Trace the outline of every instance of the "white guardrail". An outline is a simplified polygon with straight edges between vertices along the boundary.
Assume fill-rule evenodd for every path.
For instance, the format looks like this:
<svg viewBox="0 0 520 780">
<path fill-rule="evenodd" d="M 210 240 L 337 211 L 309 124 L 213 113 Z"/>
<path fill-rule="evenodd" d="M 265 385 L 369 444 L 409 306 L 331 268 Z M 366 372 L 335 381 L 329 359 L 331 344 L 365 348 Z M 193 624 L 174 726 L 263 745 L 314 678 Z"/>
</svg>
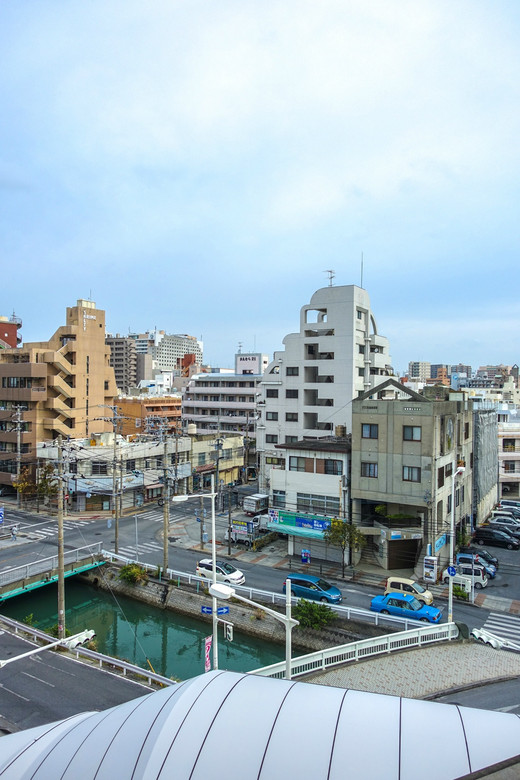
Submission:
<svg viewBox="0 0 520 780">
<path fill-rule="evenodd" d="M 435 642 L 444 641 L 457 638 L 459 632 L 455 622 L 441 625 L 418 627 L 412 630 L 367 639 L 319 651 L 291 659 L 291 677 L 296 677 L 314 672 L 323 671 L 331 667 L 367 659 L 374 656 L 398 650 L 408 649 L 421 646 Z M 285 678 L 286 665 L 284 661 L 249 672 L 252 674 L 275 678 Z"/>
<path fill-rule="evenodd" d="M 146 680 L 149 687 L 154 683 L 163 686 L 170 686 L 178 683 L 175 681 L 125 661 L 93 651 L 80 646 L 68 650 L 77 658 L 81 657 L 85 661 L 94 664 L 105 671 L 114 673 L 116 671 L 126 677 L 127 675 Z M 53 637 L 40 630 L 4 616 L 0 616 L 0 623 L 4 624 L 12 629 L 16 635 L 23 634 L 35 642 L 39 641 L 50 644 L 56 641 Z M 64 645 L 68 639 L 63 639 Z"/>
<path fill-rule="evenodd" d="M 337 614 L 347 620 L 360 620 L 376 625 L 399 627 L 406 630 L 417 628 L 417 621 L 383 614 L 360 608 L 338 605 L 329 605 Z M 248 587 L 244 585 L 238 586 L 231 586 L 239 593 L 252 600 L 270 604 L 279 604 L 285 608 L 285 594 Z M 188 584 L 201 583 L 208 585 L 209 582 L 207 578 L 184 572 L 168 569 L 166 579 L 177 581 L 178 586 L 184 581 Z M 125 564 L 136 563 L 148 572 L 153 573 L 157 572 L 158 568 L 157 564 L 147 564 L 103 549 L 102 554 L 109 561 Z M 292 596 L 292 603 L 295 604 L 299 601 L 298 597 Z"/>
<path fill-rule="evenodd" d="M 5 570 L 0 573 L 0 588 L 11 583 L 53 570 L 58 568 L 58 556 L 56 555 L 50 557 L 31 562 L 31 563 Z M 91 557 L 93 558 L 102 554 L 101 546 L 102 542 L 97 543 L 70 550 L 64 552 L 64 565 L 77 562 Z"/>
</svg>

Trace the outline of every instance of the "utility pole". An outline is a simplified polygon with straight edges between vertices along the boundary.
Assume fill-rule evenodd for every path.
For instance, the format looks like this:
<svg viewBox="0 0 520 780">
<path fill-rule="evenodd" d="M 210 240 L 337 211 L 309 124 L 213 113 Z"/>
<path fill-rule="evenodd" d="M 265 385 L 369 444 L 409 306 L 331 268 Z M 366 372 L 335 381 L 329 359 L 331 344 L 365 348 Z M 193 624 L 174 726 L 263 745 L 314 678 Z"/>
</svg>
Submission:
<svg viewBox="0 0 520 780">
<path fill-rule="evenodd" d="M 170 498 L 169 493 L 169 479 L 167 459 L 167 440 L 165 436 L 163 455 L 163 468 L 164 480 L 163 493 L 164 497 L 163 508 L 163 577 L 167 578 L 168 562 L 168 545 L 169 523 L 169 502 Z"/>
<path fill-rule="evenodd" d="M 117 497 L 117 430 L 116 407 L 113 407 L 113 457 L 112 474 L 113 478 L 112 493 L 112 518 L 115 524 L 115 553 L 118 554 L 119 519 L 119 515 Z"/>
<path fill-rule="evenodd" d="M 204 510 L 203 497 L 201 494 L 199 498 L 200 504 L 200 546 L 202 551 L 204 548 L 204 536 L 203 538 L 204 530 Z"/>
<path fill-rule="evenodd" d="M 62 440 L 61 434 L 58 437 L 58 491 L 57 495 L 58 503 L 58 638 L 62 640 L 65 636 L 65 597 L 64 574 L 64 547 L 63 524 L 63 463 Z"/>
<path fill-rule="evenodd" d="M 21 415 L 21 408 L 18 404 L 16 407 L 15 418 L 17 437 L 16 462 L 16 475 L 17 483 L 20 484 L 21 470 L 21 422 L 22 424 Z M 17 508 L 20 509 L 21 505 L 21 492 L 18 486 L 17 491 Z"/>
<path fill-rule="evenodd" d="M 231 538 L 232 531 L 231 514 L 231 501 L 232 489 L 230 484 L 228 491 L 228 555 L 231 556 L 231 543 L 232 539 Z"/>
</svg>

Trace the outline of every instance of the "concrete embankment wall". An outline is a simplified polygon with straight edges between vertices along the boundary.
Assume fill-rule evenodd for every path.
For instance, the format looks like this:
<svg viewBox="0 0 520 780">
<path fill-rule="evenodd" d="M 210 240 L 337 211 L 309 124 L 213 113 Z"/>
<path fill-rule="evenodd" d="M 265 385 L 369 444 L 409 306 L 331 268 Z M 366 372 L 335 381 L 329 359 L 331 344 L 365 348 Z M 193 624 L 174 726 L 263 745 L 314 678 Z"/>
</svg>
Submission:
<svg viewBox="0 0 520 780">
<path fill-rule="evenodd" d="M 200 583 L 199 593 L 195 586 L 178 586 L 172 583 L 166 583 L 150 578 L 146 584 L 131 585 L 119 579 L 119 568 L 114 565 L 107 565 L 98 570 L 81 575 L 83 581 L 107 591 L 112 591 L 149 604 L 157 608 L 167 609 L 202 620 L 208 624 L 208 633 L 211 633 L 212 621 L 211 616 L 201 614 L 201 606 L 211 606 L 212 599 Z M 297 628 L 292 631 L 292 646 L 304 652 L 309 652 L 383 633 L 381 628 L 345 622 L 341 628 L 319 631 Z M 233 624 L 235 630 L 269 641 L 285 644 L 285 626 L 274 618 L 264 612 L 240 603 L 229 600 L 229 613 L 222 618 Z"/>
</svg>

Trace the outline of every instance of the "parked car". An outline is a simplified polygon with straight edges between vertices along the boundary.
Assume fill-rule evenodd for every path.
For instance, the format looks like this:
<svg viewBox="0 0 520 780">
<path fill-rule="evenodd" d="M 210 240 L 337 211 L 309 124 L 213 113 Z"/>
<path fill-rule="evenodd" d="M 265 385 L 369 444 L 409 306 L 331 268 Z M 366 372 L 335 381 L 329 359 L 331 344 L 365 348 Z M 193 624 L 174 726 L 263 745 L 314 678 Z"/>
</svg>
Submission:
<svg viewBox="0 0 520 780">
<path fill-rule="evenodd" d="M 472 581 L 475 589 L 480 589 L 487 586 L 488 582 L 488 578 L 483 567 L 475 564 L 458 564 L 456 567 L 457 572 L 452 578 L 454 584 L 463 584 L 463 578 L 467 578 Z M 442 580 L 445 584 L 449 584 L 450 576 L 448 573 L 448 569 L 445 569 L 442 574 Z"/>
<path fill-rule="evenodd" d="M 477 528 L 471 540 L 480 545 L 504 547 L 511 550 L 518 550 L 520 547 L 520 541 L 501 529 L 490 526 L 482 526 Z"/>
<path fill-rule="evenodd" d="M 492 528 L 496 528 L 503 531 L 508 534 L 516 538 L 520 538 L 520 526 L 512 521 L 512 519 L 502 518 L 495 517 L 497 518 L 490 518 L 490 522 L 486 522 L 485 526 L 488 526 Z"/>
<path fill-rule="evenodd" d="M 474 553 L 480 555 L 478 556 L 487 562 L 487 563 L 493 565 L 497 571 L 499 567 L 499 560 L 488 551 L 480 547 L 466 547 L 459 550 L 462 552 Z"/>
<path fill-rule="evenodd" d="M 216 560 L 216 580 L 222 582 L 232 585 L 242 585 L 245 581 L 245 574 L 227 561 Z M 197 576 L 204 577 L 211 580 L 213 576 L 212 569 L 212 559 L 203 559 L 197 563 L 196 570 Z"/>
<path fill-rule="evenodd" d="M 433 603 L 433 594 L 419 583 L 410 579 L 400 577 L 388 576 L 384 595 L 395 592 L 400 593 L 410 593 L 415 596 L 418 600 L 429 606 Z"/>
<path fill-rule="evenodd" d="M 501 499 L 500 504 L 501 505 L 505 507 L 506 506 L 511 506 L 520 509 L 520 502 L 519 500 L 507 499 Z"/>
<path fill-rule="evenodd" d="M 515 507 L 508 505 L 504 505 L 500 504 L 492 513 L 498 514 L 502 514 L 513 515 L 515 518 L 520 519 L 520 508 Z"/>
<path fill-rule="evenodd" d="M 319 577 L 312 575 L 301 573 L 289 573 L 283 584 L 283 593 L 286 594 L 286 583 L 290 580 L 291 594 L 301 598 L 336 604 L 341 603 L 342 599 L 341 591 L 336 587 Z"/>
<path fill-rule="evenodd" d="M 514 525 L 518 526 L 520 529 L 520 520 L 511 513 L 507 512 L 502 512 L 494 510 L 486 522 L 490 523 L 490 524 L 494 523 Z"/>
<path fill-rule="evenodd" d="M 438 623 L 442 617 L 442 613 L 438 608 L 424 604 L 411 594 L 406 593 L 392 593 L 385 595 L 379 595 L 373 598 L 370 605 L 370 610 L 395 616 L 414 619 L 425 622 Z"/>
<path fill-rule="evenodd" d="M 456 556 L 456 564 L 464 564 L 470 566 L 472 565 L 482 567 L 486 573 L 488 578 L 495 578 L 496 574 L 496 567 L 492 564 L 488 562 L 476 552 L 476 553 L 459 551 Z"/>
</svg>

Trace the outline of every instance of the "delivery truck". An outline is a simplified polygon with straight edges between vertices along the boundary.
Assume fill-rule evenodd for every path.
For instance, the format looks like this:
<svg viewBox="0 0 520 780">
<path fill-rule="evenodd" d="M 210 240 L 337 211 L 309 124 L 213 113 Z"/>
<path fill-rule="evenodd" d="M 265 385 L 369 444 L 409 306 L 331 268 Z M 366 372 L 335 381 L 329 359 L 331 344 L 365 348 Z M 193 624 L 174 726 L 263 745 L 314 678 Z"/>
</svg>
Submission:
<svg viewBox="0 0 520 780">
<path fill-rule="evenodd" d="M 268 509 L 269 494 L 256 493 L 245 497 L 243 501 L 243 509 L 246 514 L 250 516 L 254 516 L 258 514 L 266 513 Z"/>
</svg>

